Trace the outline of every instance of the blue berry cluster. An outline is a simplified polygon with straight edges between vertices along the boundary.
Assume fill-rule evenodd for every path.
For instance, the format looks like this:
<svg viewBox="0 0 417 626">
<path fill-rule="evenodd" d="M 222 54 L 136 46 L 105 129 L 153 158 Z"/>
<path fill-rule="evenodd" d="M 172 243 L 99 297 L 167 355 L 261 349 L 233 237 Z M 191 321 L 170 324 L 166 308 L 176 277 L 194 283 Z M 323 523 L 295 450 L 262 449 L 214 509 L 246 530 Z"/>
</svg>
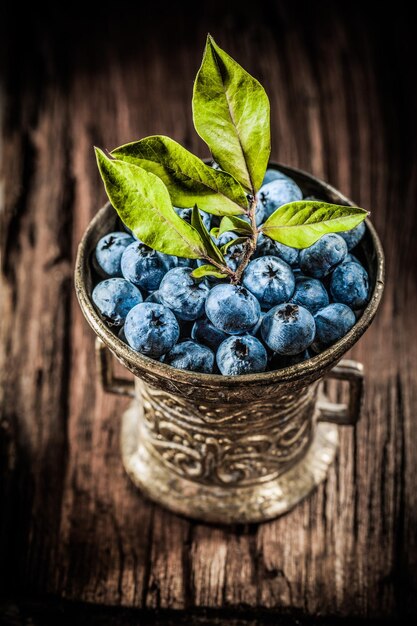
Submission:
<svg viewBox="0 0 417 626">
<path fill-rule="evenodd" d="M 163 254 L 152 249 L 125 232 L 113 232 L 101 238 L 97 244 L 93 261 L 94 268 L 102 280 L 96 284 L 92 294 L 93 303 L 103 318 L 118 331 L 118 336 L 136 351 L 180 369 L 198 372 L 231 375 L 247 374 L 282 368 L 305 360 L 327 348 L 340 339 L 351 329 L 367 302 L 369 295 L 369 281 L 366 269 L 351 252 L 359 243 L 366 231 L 363 223 L 347 233 L 327 234 L 310 247 L 299 251 L 260 235 L 255 253 L 244 272 L 241 285 L 215 279 L 197 281 L 190 275 L 196 265 L 193 261 Z M 262 223 L 278 207 L 289 202 L 302 199 L 302 192 L 293 180 L 276 170 L 269 169 L 259 194 L 256 223 Z M 235 270 L 243 252 L 242 243 L 229 246 L 226 256 L 228 266 Z M 236 233 L 224 233 L 217 243 L 222 245 L 237 238 Z M 207 230 L 213 225 L 211 215 L 201 213 Z M 177 209 L 182 219 L 190 220 L 190 209 Z"/>
</svg>

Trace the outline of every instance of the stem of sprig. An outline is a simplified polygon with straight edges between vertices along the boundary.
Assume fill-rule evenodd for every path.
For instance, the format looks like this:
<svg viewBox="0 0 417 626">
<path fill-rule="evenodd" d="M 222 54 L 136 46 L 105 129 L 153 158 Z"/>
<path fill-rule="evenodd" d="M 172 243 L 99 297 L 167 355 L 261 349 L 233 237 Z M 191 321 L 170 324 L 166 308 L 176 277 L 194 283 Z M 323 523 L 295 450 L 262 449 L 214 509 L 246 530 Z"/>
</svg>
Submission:
<svg viewBox="0 0 417 626">
<path fill-rule="evenodd" d="M 222 273 L 227 274 L 230 278 L 232 283 L 233 281 L 234 283 L 235 272 L 232 270 L 226 265 L 224 265 L 216 261 L 210 257 L 208 256 L 204 256 L 203 258 L 210 264 L 219 269 Z"/>
<path fill-rule="evenodd" d="M 239 265 L 235 272 L 225 264 L 220 263 L 208 256 L 203 257 L 207 262 L 218 269 L 229 278 L 232 284 L 238 284 L 241 280 L 243 273 L 256 249 L 258 234 L 258 229 L 256 223 L 256 214 L 257 200 L 256 195 L 251 196 L 249 208 L 247 214 L 249 218 L 252 231 L 252 234 L 247 238 L 243 255 Z"/>
<path fill-rule="evenodd" d="M 258 229 L 256 223 L 256 216 L 257 198 L 255 193 L 251 198 L 248 215 L 250 219 L 250 223 L 252 228 L 252 235 L 247 239 L 243 256 L 241 261 L 237 269 L 234 273 L 231 283 L 237 284 L 241 281 L 242 275 L 256 249 L 258 236 Z"/>
</svg>

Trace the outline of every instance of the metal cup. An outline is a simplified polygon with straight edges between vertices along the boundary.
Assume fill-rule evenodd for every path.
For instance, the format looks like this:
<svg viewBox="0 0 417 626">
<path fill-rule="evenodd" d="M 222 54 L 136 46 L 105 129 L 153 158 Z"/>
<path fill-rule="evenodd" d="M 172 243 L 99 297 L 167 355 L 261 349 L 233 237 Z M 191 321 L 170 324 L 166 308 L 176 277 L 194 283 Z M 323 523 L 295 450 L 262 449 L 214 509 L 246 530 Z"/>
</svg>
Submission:
<svg viewBox="0 0 417 626">
<path fill-rule="evenodd" d="M 176 369 L 137 353 L 117 337 L 100 318 L 91 301 L 93 283 L 91 257 L 98 239 L 118 227 L 118 217 L 108 202 L 90 223 L 79 246 L 75 276 L 75 287 L 81 308 L 88 322 L 97 335 L 96 343 L 99 378 L 107 392 L 131 395 L 134 399 L 122 419 L 121 447 L 124 466 L 134 483 L 150 498 L 175 512 L 206 521 L 220 523 L 240 523 L 264 521 L 286 512 L 306 496 L 325 478 L 338 446 L 338 427 L 355 425 L 360 415 L 363 392 L 363 369 L 361 364 L 350 360 L 339 361 L 370 325 L 382 297 L 384 274 L 384 256 L 378 236 L 369 221 L 360 249 L 370 276 L 371 294 L 367 307 L 351 331 L 335 344 L 317 356 L 293 366 L 271 372 L 232 377 L 194 373 Z M 292 177 L 306 194 L 339 204 L 354 204 L 335 189 L 306 173 L 276 164 L 270 164 Z M 326 377 L 349 382 L 349 400 L 347 405 L 330 403 L 324 395 L 321 383 Z M 136 377 L 133 381 L 116 378 L 113 373 L 111 353 Z"/>
</svg>

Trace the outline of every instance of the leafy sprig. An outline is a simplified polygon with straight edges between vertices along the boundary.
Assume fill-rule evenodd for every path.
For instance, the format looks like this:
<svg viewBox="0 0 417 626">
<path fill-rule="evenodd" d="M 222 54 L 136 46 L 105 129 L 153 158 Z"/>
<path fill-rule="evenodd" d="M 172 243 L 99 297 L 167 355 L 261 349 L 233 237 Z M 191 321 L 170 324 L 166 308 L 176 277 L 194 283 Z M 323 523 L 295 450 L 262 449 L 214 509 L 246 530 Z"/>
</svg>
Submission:
<svg viewBox="0 0 417 626">
<path fill-rule="evenodd" d="M 211 276 L 230 279 L 234 283 L 238 283 L 256 248 L 258 235 L 262 233 L 279 242 L 297 248 L 307 248 L 326 233 L 350 230 L 363 221 L 368 213 L 360 208 L 335 205 L 319 201 L 297 201 L 280 207 L 258 228 L 256 224 L 257 194 L 264 178 L 270 155 L 270 113 L 268 97 L 261 84 L 219 47 L 209 34 L 202 63 L 195 80 L 192 103 L 194 126 L 209 148 L 220 169 L 211 167 L 169 137 L 155 135 L 116 148 L 108 155 L 96 147 L 97 164 L 108 196 L 123 222 L 141 240 L 154 249 L 167 254 L 205 261 L 192 272 L 196 279 Z M 235 243 L 244 243 L 244 251 L 235 272 L 228 267 L 223 254 Z M 203 223 L 199 210 L 221 217 L 220 225 L 209 233 Z M 236 232 L 240 237 L 219 248 L 213 239 L 228 231 Z M 172 205 L 182 208 L 193 207 L 191 225 L 177 215 Z"/>
</svg>

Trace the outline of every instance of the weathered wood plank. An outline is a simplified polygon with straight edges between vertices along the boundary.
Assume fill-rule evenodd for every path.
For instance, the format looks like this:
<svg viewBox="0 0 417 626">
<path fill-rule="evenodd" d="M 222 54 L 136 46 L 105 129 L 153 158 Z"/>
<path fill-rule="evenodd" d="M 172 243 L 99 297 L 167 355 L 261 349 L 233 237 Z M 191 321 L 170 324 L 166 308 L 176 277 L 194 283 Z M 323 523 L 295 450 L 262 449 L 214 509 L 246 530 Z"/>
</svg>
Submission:
<svg viewBox="0 0 417 626">
<path fill-rule="evenodd" d="M 0 498 L 6 505 L 0 517 L 2 589 L 16 596 L 47 594 L 73 601 L 154 610 L 218 609 L 262 611 L 262 617 L 292 610 L 293 615 L 384 617 L 416 613 L 417 553 L 415 476 L 417 472 L 417 349 L 413 316 L 417 306 L 415 234 L 417 177 L 414 155 L 416 89 L 409 75 L 414 44 L 398 16 L 380 14 L 378 24 L 364 11 L 337 14 L 333 2 L 304 7 L 263 4 L 254 19 L 251 9 L 229 7 L 220 20 L 211 2 L 172 24 L 173 15 L 159 15 L 158 32 L 150 28 L 156 11 L 136 20 L 104 12 L 102 23 L 87 19 L 83 26 L 73 14 L 48 31 L 49 17 L 39 13 L 27 34 L 32 54 L 27 56 L 19 46 L 17 21 L 8 33 L 12 63 L 5 77 L 7 96 L 4 120 L 2 174 L 5 190 L 2 218 L 2 394 Z M 122 470 L 118 444 L 120 416 L 126 401 L 103 394 L 96 384 L 92 333 L 84 322 L 72 292 L 71 275 L 78 240 L 104 196 L 91 152 L 92 143 L 107 147 L 156 132 L 169 134 L 203 156 L 208 153 L 193 131 L 190 114 L 191 89 L 207 30 L 265 84 L 271 100 L 274 158 L 322 176 L 370 210 L 384 244 L 389 264 L 384 303 L 372 328 L 351 353 L 366 364 L 367 390 L 363 416 L 355 430 L 343 430 L 340 452 L 325 484 L 307 501 L 282 518 L 263 525 L 240 528 L 209 527 L 179 518 L 146 501 L 132 486 Z"/>
</svg>

